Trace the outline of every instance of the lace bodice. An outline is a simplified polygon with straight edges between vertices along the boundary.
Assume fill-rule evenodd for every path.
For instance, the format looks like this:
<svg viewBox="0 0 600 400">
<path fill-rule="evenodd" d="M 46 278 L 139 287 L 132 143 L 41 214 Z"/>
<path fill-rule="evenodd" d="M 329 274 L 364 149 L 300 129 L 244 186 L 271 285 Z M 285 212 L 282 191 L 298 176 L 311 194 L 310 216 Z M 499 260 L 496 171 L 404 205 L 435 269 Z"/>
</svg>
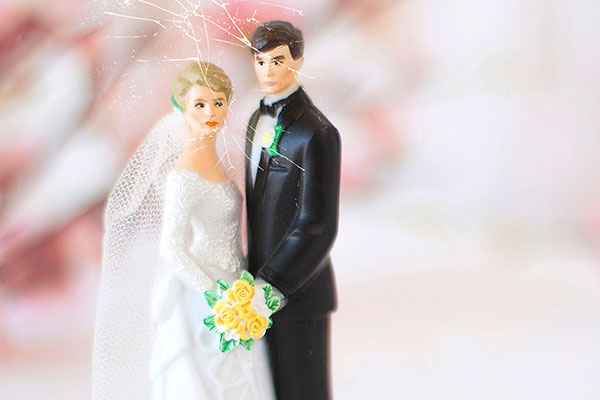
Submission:
<svg viewBox="0 0 600 400">
<path fill-rule="evenodd" d="M 184 284 L 202 292 L 213 287 L 217 279 L 223 279 L 231 281 L 238 276 L 244 264 L 240 233 L 240 217 L 242 201 L 241 195 L 233 181 L 229 181 L 221 183 L 208 180 L 202 177 L 194 171 L 182 168 L 175 168 L 168 174 L 165 191 L 164 212 L 160 252 L 170 271 L 176 275 Z"/>
</svg>

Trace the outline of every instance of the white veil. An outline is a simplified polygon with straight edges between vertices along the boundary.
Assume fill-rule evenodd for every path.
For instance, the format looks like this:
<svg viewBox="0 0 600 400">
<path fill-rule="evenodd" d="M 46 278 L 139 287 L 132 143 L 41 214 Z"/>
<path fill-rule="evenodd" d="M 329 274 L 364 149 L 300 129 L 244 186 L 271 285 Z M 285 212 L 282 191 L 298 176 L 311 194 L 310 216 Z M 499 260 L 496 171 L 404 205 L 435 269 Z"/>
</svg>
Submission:
<svg viewBox="0 0 600 400">
<path fill-rule="evenodd" d="M 163 207 L 163 198 L 166 176 L 185 148 L 188 133 L 182 114 L 175 110 L 160 120 L 134 154 L 121 175 L 109 197 L 106 211 L 103 262 L 97 310 L 94 348 L 93 383 L 93 399 L 105 400 L 120 399 L 134 400 L 151 398 L 152 385 L 149 374 L 149 367 L 155 331 L 151 316 L 151 297 L 157 277 L 162 276 L 163 268 L 159 255 L 159 241 Z"/>
</svg>

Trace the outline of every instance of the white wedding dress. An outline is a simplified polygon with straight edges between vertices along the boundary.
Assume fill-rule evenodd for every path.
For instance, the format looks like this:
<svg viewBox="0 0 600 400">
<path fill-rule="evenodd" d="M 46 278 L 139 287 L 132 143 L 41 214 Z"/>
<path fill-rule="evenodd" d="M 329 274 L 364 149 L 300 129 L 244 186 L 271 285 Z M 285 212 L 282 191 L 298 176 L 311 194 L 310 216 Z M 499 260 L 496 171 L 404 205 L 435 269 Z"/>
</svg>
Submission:
<svg viewBox="0 0 600 400">
<path fill-rule="evenodd" d="M 168 174 L 165 189 L 164 213 L 160 244 L 160 255 L 167 267 L 152 296 L 152 316 L 157 326 L 150 371 L 153 400 L 219 399 L 244 400 L 267 400 L 275 398 L 265 339 L 256 341 L 251 352 L 240 346 L 226 355 L 219 351 L 219 335 L 211 332 L 204 326 L 203 319 L 211 313 L 203 294 L 206 289 L 214 289 L 217 278 L 232 282 L 238 278 L 245 264 L 242 250 L 240 232 L 241 195 L 233 181 L 221 183 L 205 179 L 194 171 L 182 168 L 175 168 Z"/>
</svg>

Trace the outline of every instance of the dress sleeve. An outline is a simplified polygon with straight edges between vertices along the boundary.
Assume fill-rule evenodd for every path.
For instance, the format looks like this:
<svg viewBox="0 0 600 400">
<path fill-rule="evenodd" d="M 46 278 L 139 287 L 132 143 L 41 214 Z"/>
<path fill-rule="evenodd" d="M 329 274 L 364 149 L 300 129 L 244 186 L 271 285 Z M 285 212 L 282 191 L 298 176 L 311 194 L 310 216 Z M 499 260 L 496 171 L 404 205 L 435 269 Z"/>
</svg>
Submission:
<svg viewBox="0 0 600 400">
<path fill-rule="evenodd" d="M 191 197 L 190 188 L 181 177 L 172 175 L 166 182 L 163 223 L 161 234 L 160 254 L 170 270 L 185 284 L 195 290 L 203 292 L 211 288 L 214 282 L 209 276 L 202 271 L 189 253 L 188 246 L 191 227 Z"/>
</svg>

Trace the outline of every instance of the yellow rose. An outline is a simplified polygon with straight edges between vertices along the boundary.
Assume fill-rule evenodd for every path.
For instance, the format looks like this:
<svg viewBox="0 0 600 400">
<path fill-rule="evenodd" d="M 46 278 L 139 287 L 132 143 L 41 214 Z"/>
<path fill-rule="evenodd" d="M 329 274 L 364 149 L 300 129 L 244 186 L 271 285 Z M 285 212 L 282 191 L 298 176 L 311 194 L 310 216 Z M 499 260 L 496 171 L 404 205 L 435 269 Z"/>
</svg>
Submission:
<svg viewBox="0 0 600 400">
<path fill-rule="evenodd" d="M 249 315 L 253 315 L 250 313 L 256 313 L 252 308 L 252 303 L 247 303 L 243 305 L 236 304 L 232 307 L 235 311 L 236 315 L 240 322 L 240 324 L 237 328 L 236 332 L 240 335 L 240 340 L 246 340 L 250 339 L 248 328 L 247 320 Z"/>
<path fill-rule="evenodd" d="M 254 297 L 255 292 L 255 288 L 246 282 L 241 280 L 237 280 L 233 286 L 233 297 L 238 304 L 243 305 L 248 303 L 251 302 Z"/>
<path fill-rule="evenodd" d="M 220 324 L 218 325 L 223 325 L 230 329 L 235 329 L 239 326 L 240 322 L 236 316 L 233 308 L 225 307 L 216 315 L 215 319 L 215 323 Z"/>
<path fill-rule="evenodd" d="M 246 322 L 245 326 L 249 331 L 251 336 L 256 339 L 263 337 L 268 326 L 268 320 L 254 311 L 255 310 L 251 310 L 246 316 Z"/>
<path fill-rule="evenodd" d="M 233 306 L 232 307 L 240 319 L 245 319 L 248 312 L 252 311 L 252 305 L 251 303 L 247 303 L 242 305 L 241 304 L 237 304 Z"/>
<path fill-rule="evenodd" d="M 237 302 L 234 291 L 233 289 L 229 289 L 225 291 L 222 296 L 223 299 L 228 299 L 231 303 L 235 303 Z"/>
<path fill-rule="evenodd" d="M 248 336 L 248 331 L 245 325 L 240 325 L 236 332 L 237 334 L 238 332 L 240 336 L 240 340 L 246 340 L 250 339 L 249 334 Z"/>
<path fill-rule="evenodd" d="M 225 300 L 220 300 L 214 305 L 213 309 L 216 315 L 222 312 L 223 310 L 224 309 L 228 307 L 232 307 L 232 305 L 229 301 Z"/>
<path fill-rule="evenodd" d="M 226 324 L 226 327 L 231 330 L 235 331 L 239 329 L 240 325 L 240 321 L 238 318 L 234 318 L 230 323 Z"/>
</svg>

